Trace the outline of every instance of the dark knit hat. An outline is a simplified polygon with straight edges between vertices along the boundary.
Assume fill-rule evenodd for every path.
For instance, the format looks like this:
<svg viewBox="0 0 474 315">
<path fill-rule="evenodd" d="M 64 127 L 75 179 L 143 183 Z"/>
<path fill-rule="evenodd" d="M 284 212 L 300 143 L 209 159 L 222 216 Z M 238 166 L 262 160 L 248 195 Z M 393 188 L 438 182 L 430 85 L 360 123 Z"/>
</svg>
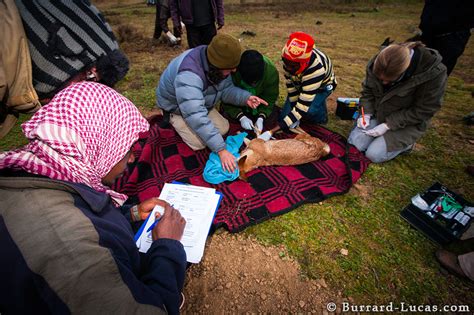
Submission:
<svg viewBox="0 0 474 315">
<path fill-rule="evenodd" d="M 220 33 L 213 37 L 211 42 L 207 48 L 207 57 L 210 64 L 219 69 L 229 69 L 236 68 L 240 61 L 242 50 L 239 40 L 231 35 L 225 34 Z"/>
<path fill-rule="evenodd" d="M 252 84 L 261 80 L 263 76 L 265 63 L 264 62 L 263 57 L 258 51 L 254 50 L 247 50 L 242 54 L 240 62 L 237 69 L 245 83 Z"/>
<path fill-rule="evenodd" d="M 114 50 L 99 57 L 95 65 L 100 78 L 100 82 L 108 86 L 112 87 L 126 75 L 129 69 L 129 63 L 128 59 L 125 55 L 121 50 Z"/>
</svg>

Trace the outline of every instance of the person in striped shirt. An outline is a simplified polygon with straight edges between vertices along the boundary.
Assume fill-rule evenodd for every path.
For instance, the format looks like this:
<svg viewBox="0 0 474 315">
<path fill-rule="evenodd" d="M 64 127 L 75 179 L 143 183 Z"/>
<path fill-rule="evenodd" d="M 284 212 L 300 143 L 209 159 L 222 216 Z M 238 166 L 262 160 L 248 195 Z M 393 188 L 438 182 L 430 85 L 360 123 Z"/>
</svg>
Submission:
<svg viewBox="0 0 474 315">
<path fill-rule="evenodd" d="M 279 117 L 279 126 L 263 134 L 259 137 L 265 140 L 269 139 L 273 133 L 279 129 L 285 130 L 297 127 L 302 119 L 306 120 L 312 123 L 321 124 L 327 123 L 327 118 L 326 99 L 334 90 L 337 84 L 336 78 L 333 69 L 332 63 L 329 57 L 314 46 L 314 39 L 308 34 L 301 32 L 296 32 L 291 34 L 287 42 L 282 51 L 282 60 L 288 95 Z"/>
</svg>

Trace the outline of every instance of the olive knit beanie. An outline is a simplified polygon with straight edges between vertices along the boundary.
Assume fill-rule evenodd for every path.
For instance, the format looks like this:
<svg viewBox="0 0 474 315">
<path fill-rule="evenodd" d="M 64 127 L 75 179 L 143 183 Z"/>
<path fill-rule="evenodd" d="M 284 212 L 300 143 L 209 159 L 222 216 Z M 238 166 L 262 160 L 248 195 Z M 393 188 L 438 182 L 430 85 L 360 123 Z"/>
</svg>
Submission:
<svg viewBox="0 0 474 315">
<path fill-rule="evenodd" d="M 238 39 L 230 35 L 226 34 L 218 34 L 214 36 L 211 42 L 207 48 L 207 57 L 210 64 L 219 69 L 232 69 L 237 67 L 240 61 L 242 50 L 240 43 Z"/>
</svg>

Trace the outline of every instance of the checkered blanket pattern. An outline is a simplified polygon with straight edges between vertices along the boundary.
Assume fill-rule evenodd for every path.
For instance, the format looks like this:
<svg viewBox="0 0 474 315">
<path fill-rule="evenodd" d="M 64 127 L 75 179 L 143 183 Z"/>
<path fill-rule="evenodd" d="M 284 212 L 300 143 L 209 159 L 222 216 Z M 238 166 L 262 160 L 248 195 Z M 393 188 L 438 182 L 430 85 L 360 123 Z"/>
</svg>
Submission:
<svg viewBox="0 0 474 315">
<path fill-rule="evenodd" d="M 239 232 L 247 227 L 264 221 L 272 217 L 288 212 L 304 203 L 319 202 L 329 197 L 346 193 L 368 167 L 369 160 L 353 146 L 349 145 L 344 137 L 321 126 L 302 125 L 304 130 L 328 143 L 332 152 L 321 160 L 297 166 L 284 166 L 262 167 L 248 173 L 248 181 L 237 180 L 216 185 L 209 184 L 203 180 L 202 173 L 210 153 L 207 149 L 195 152 L 190 149 L 173 129 L 165 129 L 158 127 L 162 116 L 155 116 L 150 119 L 151 129 L 133 148 L 135 154 L 138 158 L 135 164 L 131 166 L 126 175 L 117 181 L 115 189 L 130 196 L 129 203 L 135 203 L 159 195 L 164 183 L 174 181 L 215 188 L 222 193 L 224 197 L 213 221 L 213 228 L 223 227 L 232 232 Z M 292 134 L 279 133 L 275 137 L 282 139 L 296 136 Z M 235 134 L 240 126 L 231 125 L 230 134 Z"/>
</svg>

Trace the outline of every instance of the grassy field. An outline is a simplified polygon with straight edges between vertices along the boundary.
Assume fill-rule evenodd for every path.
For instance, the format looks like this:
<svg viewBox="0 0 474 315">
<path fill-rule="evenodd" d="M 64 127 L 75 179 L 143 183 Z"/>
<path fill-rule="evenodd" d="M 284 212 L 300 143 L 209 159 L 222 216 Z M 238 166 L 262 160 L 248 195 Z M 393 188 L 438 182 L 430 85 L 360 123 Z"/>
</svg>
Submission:
<svg viewBox="0 0 474 315">
<path fill-rule="evenodd" d="M 474 301 L 473 286 L 454 277 L 441 273 L 433 254 L 437 247 L 400 218 L 399 213 L 412 196 L 439 181 L 474 202 L 474 180 L 463 171 L 467 165 L 474 164 L 474 128 L 462 124 L 461 117 L 474 110 L 474 46 L 472 39 L 449 80 L 443 107 L 433 120 L 433 126 L 417 145 L 411 154 L 381 165 L 371 165 L 360 181 L 348 194 L 330 199 L 318 204 L 305 205 L 289 213 L 248 229 L 244 233 L 252 235 L 265 244 L 284 244 L 290 254 L 299 261 L 306 277 L 327 279 L 330 285 L 359 302 L 371 303 L 404 302 L 423 304 L 468 304 Z M 299 30 L 313 34 L 318 47 L 332 58 L 339 84 L 329 101 L 330 117 L 329 128 L 347 136 L 352 123 L 339 120 L 334 114 L 336 96 L 358 97 L 368 59 L 376 53 L 380 44 L 387 36 L 400 42 L 412 36 L 417 27 L 422 6 L 422 1 L 377 2 L 367 1 L 346 1 L 339 5 L 322 4 L 276 5 L 251 5 L 243 7 L 237 5 L 238 1 L 226 1 L 226 23 L 224 31 L 242 39 L 243 46 L 261 51 L 275 62 L 281 70 L 280 51 L 289 33 Z M 98 1 L 97 3 L 121 40 L 121 45 L 131 60 L 131 71 L 116 88 L 128 97 L 147 115 L 155 105 L 155 87 L 163 70 L 171 59 L 183 51 L 186 44 L 180 48 L 172 48 L 151 42 L 154 26 L 154 8 L 145 6 L 144 1 Z M 0 141 L 0 151 L 25 143 L 17 127 L 7 138 Z M 255 37 L 240 35 L 247 30 L 256 33 Z M 285 89 L 281 83 L 280 101 L 285 98 Z M 348 249 L 348 255 L 341 255 L 340 249 Z"/>
</svg>

